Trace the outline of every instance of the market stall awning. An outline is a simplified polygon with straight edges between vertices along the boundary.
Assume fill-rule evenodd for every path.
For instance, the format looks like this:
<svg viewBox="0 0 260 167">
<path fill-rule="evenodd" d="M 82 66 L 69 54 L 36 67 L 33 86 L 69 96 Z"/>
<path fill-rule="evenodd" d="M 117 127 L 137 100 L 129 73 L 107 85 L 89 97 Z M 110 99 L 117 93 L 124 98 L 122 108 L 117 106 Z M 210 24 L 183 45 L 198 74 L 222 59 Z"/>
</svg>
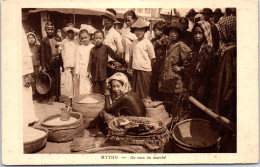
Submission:
<svg viewBox="0 0 260 167">
<path fill-rule="evenodd" d="M 29 13 L 34 13 L 46 11 L 53 12 L 57 12 L 65 14 L 71 14 L 88 15 L 93 15 L 100 16 L 104 13 L 106 9 L 104 8 L 93 8 L 89 9 L 77 8 L 37 8 L 39 9 L 31 10 L 30 9 Z M 151 15 L 149 14 L 135 12 L 138 17 L 147 18 L 151 18 Z M 116 18 L 120 18 L 122 19 L 124 18 L 124 14 L 127 10 L 125 11 L 121 11 L 117 12 Z"/>
<path fill-rule="evenodd" d="M 34 13 L 46 11 L 53 12 L 57 12 L 65 14 L 72 14 L 89 15 L 96 15 L 101 16 L 103 13 L 104 15 L 105 9 L 93 9 L 95 8 L 91 9 L 87 9 L 71 8 L 39 8 L 35 10 L 30 10 L 29 13 Z"/>
</svg>

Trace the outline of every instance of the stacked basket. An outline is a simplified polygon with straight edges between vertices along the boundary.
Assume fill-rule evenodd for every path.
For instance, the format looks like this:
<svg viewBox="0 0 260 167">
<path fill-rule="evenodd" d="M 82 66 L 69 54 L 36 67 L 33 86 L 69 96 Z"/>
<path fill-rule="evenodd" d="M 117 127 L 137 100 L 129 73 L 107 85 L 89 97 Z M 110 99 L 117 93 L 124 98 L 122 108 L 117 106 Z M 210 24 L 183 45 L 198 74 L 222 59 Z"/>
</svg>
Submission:
<svg viewBox="0 0 260 167">
<path fill-rule="evenodd" d="M 169 133 L 165 125 L 162 121 L 150 118 L 145 117 L 123 116 L 122 117 L 118 117 L 109 123 L 109 133 L 108 135 L 109 139 L 117 142 L 121 145 L 139 145 L 144 147 L 149 152 L 158 153 L 163 152 L 164 145 L 169 141 Z M 138 125 L 139 127 L 132 128 L 130 132 L 130 130 L 119 125 L 118 123 L 122 118 L 128 121 L 130 126 L 130 124 Z M 141 131 L 139 130 L 143 128 L 141 127 L 153 127 L 148 130 L 145 130 Z"/>
</svg>

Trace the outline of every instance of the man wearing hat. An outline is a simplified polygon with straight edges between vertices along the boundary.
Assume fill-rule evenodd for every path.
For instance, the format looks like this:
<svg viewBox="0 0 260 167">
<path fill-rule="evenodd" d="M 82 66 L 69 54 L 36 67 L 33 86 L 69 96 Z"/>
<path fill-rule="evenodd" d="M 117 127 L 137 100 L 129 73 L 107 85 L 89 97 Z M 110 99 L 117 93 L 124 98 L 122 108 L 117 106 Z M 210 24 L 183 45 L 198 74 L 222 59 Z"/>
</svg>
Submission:
<svg viewBox="0 0 260 167">
<path fill-rule="evenodd" d="M 108 45 L 109 46 L 113 49 L 113 51 L 119 55 L 123 53 L 122 37 L 121 36 L 114 28 L 114 24 L 116 21 L 116 12 L 114 9 L 108 8 L 103 16 L 104 27 L 103 31 L 105 35 L 104 44 Z M 113 60 L 110 56 L 109 58 L 109 61 Z"/>
<path fill-rule="evenodd" d="M 47 36 L 42 39 L 41 48 L 41 64 L 43 71 L 46 71 L 50 76 L 52 80 L 51 90 L 47 93 L 47 97 L 49 100 L 49 104 L 51 104 L 55 101 L 59 101 L 60 93 L 60 82 L 61 78 L 60 73 L 60 68 L 62 65 L 62 59 L 60 54 L 59 54 L 57 41 L 55 40 L 54 35 L 54 26 L 52 22 L 48 21 L 45 26 L 45 30 L 47 34 Z"/>
<path fill-rule="evenodd" d="M 205 21 L 209 22 L 211 27 L 212 37 L 213 47 L 214 51 L 217 51 L 219 48 L 219 44 L 220 40 L 219 33 L 218 29 L 215 24 L 210 21 L 211 16 L 212 18 L 213 12 L 210 8 L 203 8 L 203 9 L 201 13 L 204 17 Z"/>
<path fill-rule="evenodd" d="M 187 31 L 191 31 L 194 25 L 194 18 L 197 13 L 194 9 L 190 9 L 188 13 L 185 17 L 189 20 L 189 23 Z"/>
</svg>

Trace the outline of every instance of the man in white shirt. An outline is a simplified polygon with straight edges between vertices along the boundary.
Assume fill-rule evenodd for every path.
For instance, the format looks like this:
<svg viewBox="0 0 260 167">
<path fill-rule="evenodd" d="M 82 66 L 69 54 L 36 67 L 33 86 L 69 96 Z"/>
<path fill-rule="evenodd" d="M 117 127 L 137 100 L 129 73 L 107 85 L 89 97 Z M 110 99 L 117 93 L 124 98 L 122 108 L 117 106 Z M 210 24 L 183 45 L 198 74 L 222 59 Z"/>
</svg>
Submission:
<svg viewBox="0 0 260 167">
<path fill-rule="evenodd" d="M 104 44 L 105 44 L 111 47 L 115 53 L 122 56 L 121 54 L 123 53 L 122 37 L 121 36 L 114 28 L 114 23 L 116 20 L 116 11 L 113 9 L 109 9 L 111 8 L 107 9 L 106 10 L 106 11 L 104 15 L 103 14 L 104 27 L 103 31 L 105 35 Z M 109 58 L 109 61 L 113 60 L 110 56 Z"/>
</svg>

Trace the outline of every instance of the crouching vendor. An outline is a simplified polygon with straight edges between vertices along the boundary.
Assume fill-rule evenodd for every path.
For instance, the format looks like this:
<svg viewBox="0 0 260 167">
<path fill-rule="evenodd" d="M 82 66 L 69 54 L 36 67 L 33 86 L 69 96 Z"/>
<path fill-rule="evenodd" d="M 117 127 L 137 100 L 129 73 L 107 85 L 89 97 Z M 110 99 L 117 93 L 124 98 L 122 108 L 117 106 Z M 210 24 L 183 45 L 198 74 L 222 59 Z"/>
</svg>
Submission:
<svg viewBox="0 0 260 167">
<path fill-rule="evenodd" d="M 142 101 L 136 93 L 131 91 L 131 86 L 126 75 L 122 73 L 118 72 L 113 75 L 107 80 L 107 88 L 105 92 L 105 108 L 100 114 L 99 121 L 98 125 L 100 130 L 105 134 L 107 134 L 108 122 L 112 120 L 116 117 L 123 116 L 133 116 L 142 117 L 146 116 L 146 110 L 145 106 Z"/>
</svg>

